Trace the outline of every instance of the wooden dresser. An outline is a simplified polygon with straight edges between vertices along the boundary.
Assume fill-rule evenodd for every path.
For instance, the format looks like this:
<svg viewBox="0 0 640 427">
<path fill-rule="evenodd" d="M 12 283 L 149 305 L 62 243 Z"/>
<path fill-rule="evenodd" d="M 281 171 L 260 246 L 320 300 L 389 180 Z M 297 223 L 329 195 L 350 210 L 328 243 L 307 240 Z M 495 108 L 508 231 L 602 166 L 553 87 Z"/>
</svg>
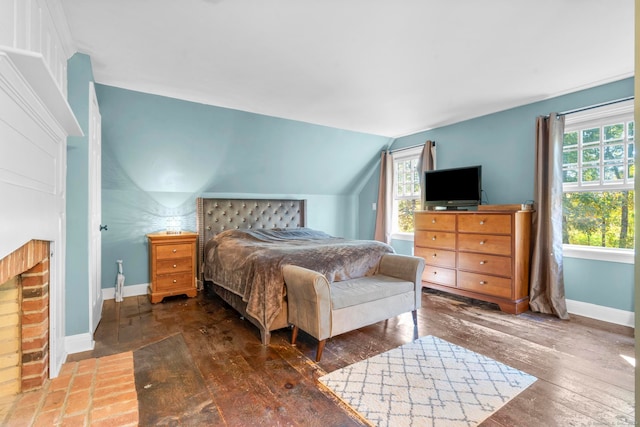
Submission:
<svg viewBox="0 0 640 427">
<path fill-rule="evenodd" d="M 423 275 L 423 286 L 498 304 L 501 310 L 516 315 L 528 310 L 529 271 L 532 211 L 494 208 L 488 205 L 480 207 L 478 211 L 419 211 L 415 213 L 414 254 L 425 259 L 425 267 Z"/>
<path fill-rule="evenodd" d="M 151 303 L 156 303 L 162 301 L 164 297 L 183 294 L 192 297 L 197 296 L 196 279 L 196 261 L 197 233 L 191 232 L 183 232 L 175 234 L 169 234 L 165 232 L 147 234 L 149 245 L 149 263 L 150 279 L 149 292 Z"/>
</svg>

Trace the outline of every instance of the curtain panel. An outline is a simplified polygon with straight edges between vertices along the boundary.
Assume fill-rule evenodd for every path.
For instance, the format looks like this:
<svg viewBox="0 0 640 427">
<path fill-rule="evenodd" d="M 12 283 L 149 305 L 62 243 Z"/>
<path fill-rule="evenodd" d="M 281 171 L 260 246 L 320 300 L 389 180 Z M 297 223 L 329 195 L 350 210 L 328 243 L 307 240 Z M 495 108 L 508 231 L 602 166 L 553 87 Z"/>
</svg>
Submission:
<svg viewBox="0 0 640 427">
<path fill-rule="evenodd" d="M 427 140 L 423 148 L 419 159 L 418 166 L 420 184 L 421 192 L 421 197 L 419 205 L 420 209 L 425 210 L 424 202 L 425 204 L 425 172 L 431 170 L 435 170 L 435 160 L 436 146 L 434 141 Z"/>
<path fill-rule="evenodd" d="M 387 151 L 382 151 L 380 159 L 380 167 L 379 186 L 377 204 L 374 239 L 378 241 L 391 244 L 391 226 L 392 204 L 392 194 L 393 162 L 391 154 Z"/>
<path fill-rule="evenodd" d="M 533 215 L 533 235 L 530 280 L 530 307 L 532 311 L 556 315 L 562 319 L 569 319 L 566 306 L 563 271 L 562 227 L 563 215 L 563 197 L 562 150 L 564 130 L 564 117 L 552 112 L 548 117 L 538 117 L 536 121 L 536 148 L 534 193 L 537 206 Z"/>
</svg>

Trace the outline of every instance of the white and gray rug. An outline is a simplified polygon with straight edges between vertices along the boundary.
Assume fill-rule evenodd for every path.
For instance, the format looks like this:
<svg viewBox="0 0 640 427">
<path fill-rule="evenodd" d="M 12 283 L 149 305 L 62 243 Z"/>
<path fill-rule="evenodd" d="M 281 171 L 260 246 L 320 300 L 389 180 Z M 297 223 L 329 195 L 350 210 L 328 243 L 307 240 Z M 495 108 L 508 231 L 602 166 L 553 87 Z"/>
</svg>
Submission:
<svg viewBox="0 0 640 427">
<path fill-rule="evenodd" d="M 469 350 L 433 336 L 427 336 L 402 346 L 320 377 L 319 381 L 340 399 L 352 408 L 371 424 L 377 426 L 476 426 L 514 397 L 536 381 L 535 377 Z"/>
</svg>

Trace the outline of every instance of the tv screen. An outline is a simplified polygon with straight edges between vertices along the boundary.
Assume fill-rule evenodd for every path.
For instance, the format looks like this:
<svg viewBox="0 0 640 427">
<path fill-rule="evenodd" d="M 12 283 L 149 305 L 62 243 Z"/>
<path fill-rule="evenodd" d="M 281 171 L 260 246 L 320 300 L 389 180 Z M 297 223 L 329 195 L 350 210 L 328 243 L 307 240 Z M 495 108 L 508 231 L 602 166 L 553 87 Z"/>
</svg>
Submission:
<svg viewBox="0 0 640 427">
<path fill-rule="evenodd" d="M 453 208 L 468 206 L 478 206 L 481 202 L 481 165 L 475 166 L 447 169 L 427 171 L 425 174 L 425 205 L 429 207 L 442 207 Z"/>
</svg>

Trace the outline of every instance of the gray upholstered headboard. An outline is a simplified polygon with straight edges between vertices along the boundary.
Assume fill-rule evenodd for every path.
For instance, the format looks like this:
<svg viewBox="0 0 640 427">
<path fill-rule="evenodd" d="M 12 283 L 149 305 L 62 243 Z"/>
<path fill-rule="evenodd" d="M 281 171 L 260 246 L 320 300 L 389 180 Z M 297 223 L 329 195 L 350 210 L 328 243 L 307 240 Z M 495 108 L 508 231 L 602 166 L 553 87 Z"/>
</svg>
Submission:
<svg viewBox="0 0 640 427">
<path fill-rule="evenodd" d="M 199 236 L 198 251 L 198 269 L 200 273 L 204 255 L 204 246 L 206 242 L 220 232 L 231 229 L 248 229 L 300 227 L 306 226 L 306 200 L 278 199 L 233 199 L 211 198 L 196 198 L 196 213 L 197 231 Z"/>
</svg>

